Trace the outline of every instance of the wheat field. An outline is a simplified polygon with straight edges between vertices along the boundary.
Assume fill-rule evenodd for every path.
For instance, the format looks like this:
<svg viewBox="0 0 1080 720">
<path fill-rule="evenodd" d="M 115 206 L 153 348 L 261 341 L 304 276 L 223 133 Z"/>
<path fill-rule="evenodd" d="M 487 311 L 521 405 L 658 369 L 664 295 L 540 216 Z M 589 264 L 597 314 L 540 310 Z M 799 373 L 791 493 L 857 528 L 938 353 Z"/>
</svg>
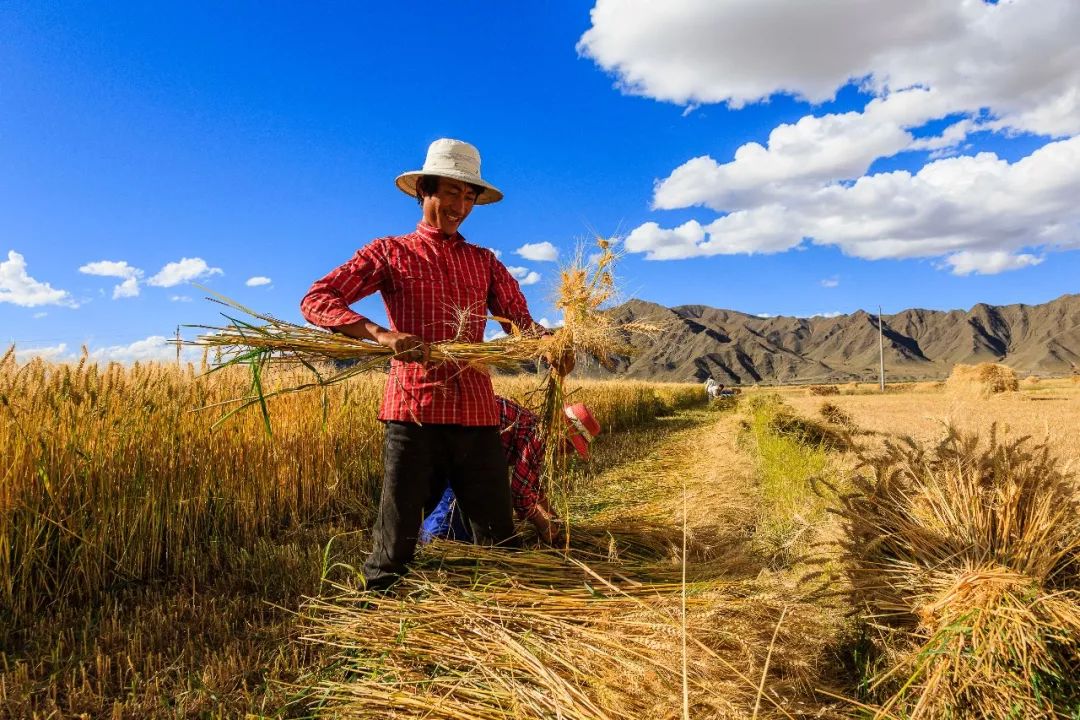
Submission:
<svg viewBox="0 0 1080 720">
<path fill-rule="evenodd" d="M 383 377 L 367 375 L 327 389 L 276 397 L 269 406 L 269 433 L 256 407 L 216 425 L 236 399 L 251 395 L 252 376 L 237 367 L 209 374 L 193 365 L 17 364 L 9 351 L 0 364 L 0 601 L 0 717 L 383 717 L 396 707 L 403 717 L 643 717 L 891 717 L 888 708 L 919 708 L 871 689 L 883 667 L 923 668 L 909 639 L 871 642 L 854 598 L 837 602 L 858 585 L 861 542 L 845 540 L 866 514 L 843 506 L 870 480 L 857 480 L 860 447 L 875 453 L 905 434 L 932 447 L 948 429 L 986 434 L 994 423 L 1007 444 L 1026 434 L 1045 441 L 1062 469 L 1055 477 L 1058 507 L 1080 453 L 1080 383 L 1046 379 L 990 396 L 952 391 L 935 383 L 893 386 L 883 395 L 868 385 L 748 391 L 740 398 L 707 405 L 701 385 L 575 380 L 567 385 L 568 399 L 588 403 L 604 429 L 590 465 L 573 467 L 568 497 L 560 497 L 576 545 L 567 553 L 537 550 L 517 556 L 439 546 L 425 553 L 401 594 L 374 615 L 357 607 L 356 567 L 366 551 L 381 473 L 381 426 L 375 418 Z M 530 405 L 540 403 L 538 376 L 496 376 L 496 391 Z M 299 375 L 276 369 L 263 377 L 266 391 L 295 384 Z M 993 661 L 1016 677 L 1044 677 L 1037 672 Z M 414 626 L 428 629 L 411 644 L 395 636 Z M 487 658 L 506 670 L 473 676 Z M 972 577 L 1001 584 L 993 565 Z M 922 688 L 915 671 L 910 687 L 892 679 L 880 687 Z M 932 472 L 918 481 L 934 490 Z"/>
</svg>

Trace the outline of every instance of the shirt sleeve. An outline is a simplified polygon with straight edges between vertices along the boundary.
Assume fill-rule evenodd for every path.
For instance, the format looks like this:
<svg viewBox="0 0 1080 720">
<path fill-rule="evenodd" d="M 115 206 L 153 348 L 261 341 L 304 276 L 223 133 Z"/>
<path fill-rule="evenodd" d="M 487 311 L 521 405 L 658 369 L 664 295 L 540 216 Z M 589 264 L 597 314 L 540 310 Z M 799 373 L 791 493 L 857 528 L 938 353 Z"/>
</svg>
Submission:
<svg viewBox="0 0 1080 720">
<path fill-rule="evenodd" d="M 528 519 L 539 504 L 547 505 L 545 494 L 541 486 L 540 474 L 544 451 L 538 430 L 538 417 L 521 407 L 508 403 L 501 403 L 501 429 L 511 471 L 511 493 L 514 509 L 519 518 Z"/>
<path fill-rule="evenodd" d="M 545 334 L 549 331 L 534 321 L 529 312 L 525 298 L 517 281 L 500 261 L 492 255 L 491 270 L 491 279 L 487 306 L 494 316 L 512 321 L 524 332 L 536 332 Z M 508 323 L 501 322 L 504 331 L 510 334 L 511 328 Z"/>
<path fill-rule="evenodd" d="M 381 289 L 388 278 L 387 266 L 378 240 L 362 248 L 348 261 L 313 283 L 300 304 L 302 314 L 310 323 L 327 329 L 331 329 L 368 319 L 348 308 L 351 304 Z"/>
</svg>

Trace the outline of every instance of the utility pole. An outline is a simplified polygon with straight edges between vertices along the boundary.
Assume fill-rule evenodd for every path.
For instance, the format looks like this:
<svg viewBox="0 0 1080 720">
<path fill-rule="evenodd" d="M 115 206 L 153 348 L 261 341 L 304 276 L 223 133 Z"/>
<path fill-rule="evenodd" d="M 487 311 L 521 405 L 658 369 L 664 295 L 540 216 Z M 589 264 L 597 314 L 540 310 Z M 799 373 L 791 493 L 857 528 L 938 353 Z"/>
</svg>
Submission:
<svg viewBox="0 0 1080 720">
<path fill-rule="evenodd" d="M 176 362 L 179 367 L 181 363 L 181 342 L 180 338 L 179 325 L 176 328 L 175 340 L 176 350 Z"/>
<path fill-rule="evenodd" d="M 882 319 L 882 310 L 879 304 L 878 320 L 879 338 L 880 383 L 880 391 L 885 392 L 885 376 L 884 365 L 883 342 Z"/>
</svg>

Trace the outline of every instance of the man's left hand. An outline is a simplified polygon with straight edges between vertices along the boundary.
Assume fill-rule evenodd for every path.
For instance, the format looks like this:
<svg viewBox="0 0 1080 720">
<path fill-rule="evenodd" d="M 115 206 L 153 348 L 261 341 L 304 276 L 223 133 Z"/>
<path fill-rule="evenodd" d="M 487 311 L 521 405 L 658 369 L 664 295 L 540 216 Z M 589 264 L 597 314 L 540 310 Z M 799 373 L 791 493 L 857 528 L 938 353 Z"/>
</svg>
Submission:
<svg viewBox="0 0 1080 720">
<path fill-rule="evenodd" d="M 571 373 L 576 365 L 575 355 L 572 349 L 567 349 L 561 356 L 557 358 L 551 353 L 545 355 L 544 358 L 555 373 L 561 376 L 565 376 Z"/>
</svg>

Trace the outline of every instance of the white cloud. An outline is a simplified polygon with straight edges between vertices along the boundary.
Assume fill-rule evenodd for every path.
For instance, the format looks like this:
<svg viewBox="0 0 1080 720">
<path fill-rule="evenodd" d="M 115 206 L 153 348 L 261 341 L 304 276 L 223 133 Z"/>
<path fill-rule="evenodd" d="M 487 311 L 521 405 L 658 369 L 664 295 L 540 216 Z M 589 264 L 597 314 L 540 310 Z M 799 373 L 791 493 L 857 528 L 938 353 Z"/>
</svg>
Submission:
<svg viewBox="0 0 1080 720">
<path fill-rule="evenodd" d="M 158 335 L 154 335 L 131 343 L 127 345 L 119 345 L 109 346 L 92 350 L 89 354 L 91 360 L 102 362 L 109 362 L 113 361 L 122 363 L 145 362 L 176 362 L 176 346 L 172 340 Z M 195 348 L 186 347 L 181 349 L 181 360 L 190 361 L 197 359 L 202 353 Z"/>
<path fill-rule="evenodd" d="M 824 279 L 820 281 L 821 286 L 825 288 L 836 288 L 839 284 L 839 278 L 835 276 L 833 277 Z"/>
<path fill-rule="evenodd" d="M 158 287 L 170 287 L 200 279 L 205 279 L 214 275 L 224 274 L 220 268 L 209 267 L 205 260 L 201 258 L 183 258 L 179 261 L 167 263 L 160 271 L 148 280 L 147 284 Z"/>
<path fill-rule="evenodd" d="M 704 226 L 694 219 L 672 229 L 664 229 L 654 222 L 648 222 L 634 229 L 626 239 L 625 246 L 628 252 L 645 252 L 647 260 L 666 260 L 713 255 L 753 254 L 758 253 L 769 254 L 793 249 L 802 242 L 802 236 L 796 232 L 785 209 L 776 204 L 728 214 Z"/>
<path fill-rule="evenodd" d="M 507 266 L 507 269 L 513 277 L 519 280 L 520 285 L 526 286 L 535 284 L 541 280 L 541 275 L 535 271 L 531 271 L 527 268 L 523 267 Z"/>
<path fill-rule="evenodd" d="M 492 251 L 497 259 L 501 259 L 502 255 L 502 251 L 497 249 L 492 249 Z"/>
<path fill-rule="evenodd" d="M 47 316 L 48 314 L 47 312 L 41 311 L 42 312 L 37 312 L 32 315 L 33 320 L 34 319 L 41 319 Z"/>
<path fill-rule="evenodd" d="M 538 243 L 532 243 L 526 244 L 516 250 L 515 253 L 524 258 L 535 262 L 548 261 L 555 262 L 558 257 L 558 251 L 552 243 L 545 241 Z"/>
<path fill-rule="evenodd" d="M 963 140 L 964 136 L 951 129 L 934 141 L 916 141 L 907 128 L 923 125 L 941 110 L 940 98 L 933 91 L 915 88 L 871 101 L 862 112 L 805 116 L 793 124 L 781 124 L 772 130 L 766 146 L 751 141 L 739 147 L 730 163 L 719 163 L 709 156 L 693 158 L 674 170 L 669 177 L 656 183 L 653 204 L 657 209 L 677 209 L 700 205 L 720 211 L 786 200 L 822 185 L 863 175 L 877 158 L 891 156 L 920 142 L 926 147 L 940 148 Z M 970 124 L 955 123 L 953 127 L 969 128 Z"/>
<path fill-rule="evenodd" d="M 143 277 L 144 271 L 130 265 L 125 261 L 114 261 L 105 260 L 88 263 L 79 268 L 80 273 L 97 276 L 123 278 L 123 282 L 113 288 L 113 299 L 136 297 L 141 293 L 138 283 L 139 279 Z"/>
<path fill-rule="evenodd" d="M 484 342 L 490 342 L 507 336 L 506 332 L 500 327 L 490 329 L 486 330 L 484 337 Z"/>
<path fill-rule="evenodd" d="M 952 272 L 957 275 L 982 274 L 995 274 L 1006 271 L 1019 269 L 1040 264 L 1044 258 L 1028 254 L 1013 254 L 1003 251 L 962 251 L 945 257 L 945 262 L 952 268 Z"/>
<path fill-rule="evenodd" d="M 882 96 L 904 88 L 923 87 L 940 92 L 953 112 L 974 112 L 988 107 L 999 126 L 1058 136 L 1080 132 L 1080 45 L 1074 41 L 1080 24 L 1080 5 L 1072 0 L 1018 0 L 993 4 L 974 0 L 947 3 L 940 0 L 833 0 L 828 3 L 808 3 L 801 0 L 673 0 L 664 4 L 636 0 L 599 0 L 591 13 L 592 27 L 579 39 L 578 50 L 615 75 L 623 91 L 679 104 L 727 103 L 733 109 L 783 93 L 818 103 L 832 98 L 838 90 L 854 80 Z"/>
<path fill-rule="evenodd" d="M 733 212 L 703 226 L 695 219 L 669 230 L 651 221 L 633 230 L 626 242 L 627 251 L 647 253 L 647 259 L 670 259 L 719 254 L 776 252 L 797 246 L 804 236 L 816 244 L 836 246 L 849 255 L 865 259 L 945 257 L 955 272 L 999 272 L 1034 265 L 1036 260 L 1024 248 L 1080 249 L 1080 166 L 1080 137 L 1050 143 L 1012 164 L 991 153 L 941 159 L 927 164 L 917 174 L 901 171 L 866 176 L 849 185 L 831 184 L 791 199 L 784 205 L 773 204 Z"/>
<path fill-rule="evenodd" d="M 76 308 L 79 306 L 67 291 L 52 288 L 49 284 L 37 281 L 27 273 L 27 265 L 23 256 L 15 251 L 9 251 L 7 261 L 0 262 L 0 303 L 7 302 L 24 307 L 34 307 L 46 305 L 57 305 Z"/>
<path fill-rule="evenodd" d="M 538 324 L 546 328 L 551 329 L 553 327 L 550 320 L 546 316 L 538 319 L 536 321 Z"/>
<path fill-rule="evenodd" d="M 775 127 L 763 142 L 744 142 L 728 161 L 700 154 L 656 182 L 653 200 L 655 209 L 709 208 L 722 214 L 715 221 L 694 220 L 671 229 L 647 222 L 632 232 L 626 249 L 657 260 L 740 252 L 773 252 L 802 247 L 803 237 L 867 259 L 910 257 L 939 258 L 957 274 L 1002 272 L 1038 264 L 1044 251 L 1080 248 L 1080 214 L 1068 197 L 1080 197 L 1076 147 L 1069 139 L 1080 134 L 1080 3 L 1070 0 L 954 1 L 834 0 L 826 4 L 787 0 L 675 0 L 662 4 L 633 0 L 598 0 L 578 50 L 615 75 L 623 91 L 690 106 L 717 102 L 736 108 L 783 93 L 819 104 L 853 83 L 873 97 L 860 110 L 812 115 Z M 1011 164 L 991 153 L 952 158 L 977 131 L 1001 134 L 1023 132 L 1063 139 Z M 867 174 L 875 161 L 906 152 L 929 152 L 929 161 L 919 171 Z M 930 122 L 946 123 L 936 134 L 927 132 Z"/>
<path fill-rule="evenodd" d="M 811 318 L 824 318 L 829 319 L 839 317 L 845 314 L 838 311 L 831 311 L 833 312 L 816 313 L 809 316 Z"/>
<path fill-rule="evenodd" d="M 272 281 L 269 277 L 261 276 L 255 276 L 248 279 L 245 283 L 246 286 L 251 287 L 255 287 L 269 285 Z"/>
<path fill-rule="evenodd" d="M 67 350 L 67 343 L 59 343 L 58 345 L 21 349 L 16 345 L 15 356 L 16 362 L 25 362 L 37 357 L 50 362 L 57 362 L 63 360 Z"/>
<path fill-rule="evenodd" d="M 109 277 L 126 278 L 141 275 L 143 271 L 130 265 L 125 261 L 113 261 L 103 260 L 85 264 L 78 269 L 80 273 L 98 276 Z"/>
<path fill-rule="evenodd" d="M 175 302 L 191 302 L 192 300 L 191 296 L 179 295 L 170 295 L 170 301 Z"/>
</svg>

